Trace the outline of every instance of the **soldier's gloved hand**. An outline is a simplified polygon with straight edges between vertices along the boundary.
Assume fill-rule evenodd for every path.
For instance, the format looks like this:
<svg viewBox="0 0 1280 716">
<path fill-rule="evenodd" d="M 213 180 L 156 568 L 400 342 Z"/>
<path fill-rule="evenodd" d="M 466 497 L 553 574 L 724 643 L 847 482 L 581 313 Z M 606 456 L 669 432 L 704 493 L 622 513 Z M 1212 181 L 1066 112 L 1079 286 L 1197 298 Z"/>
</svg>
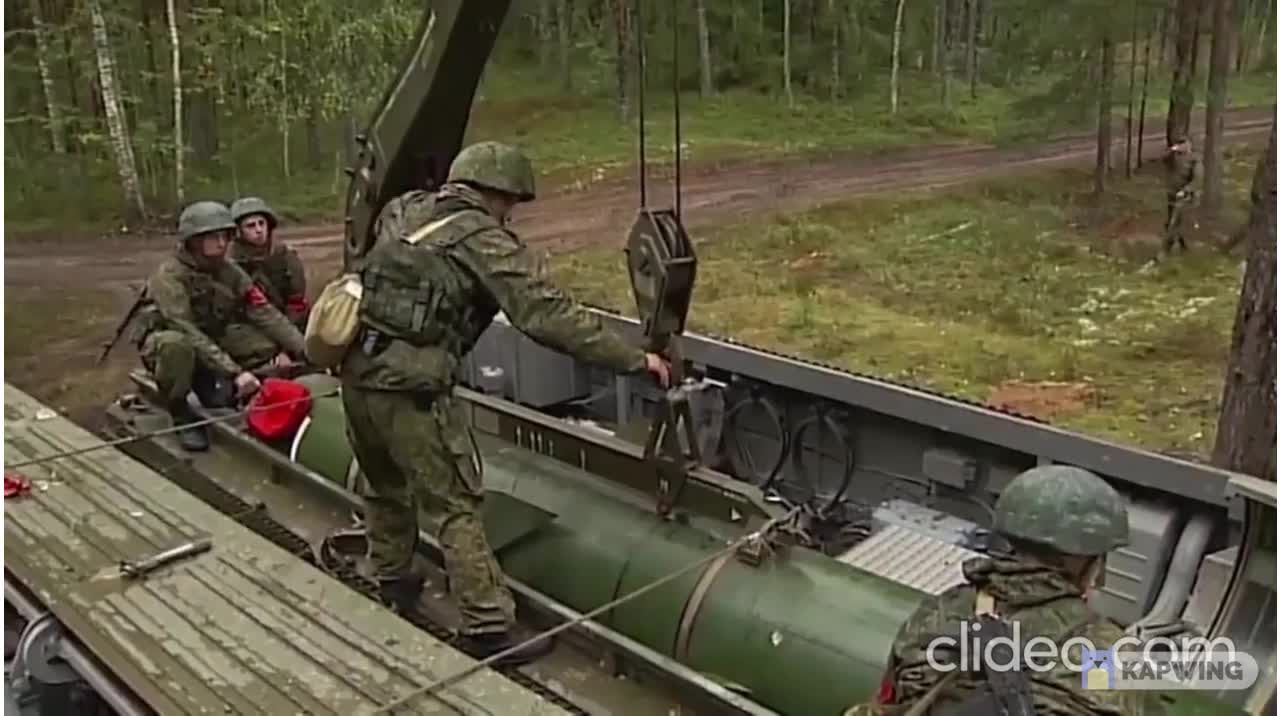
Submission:
<svg viewBox="0 0 1280 716">
<path fill-rule="evenodd" d="M 295 363 L 286 352 L 280 352 L 272 361 L 272 366 L 281 369 L 292 367 Z"/>
<path fill-rule="evenodd" d="M 649 373 L 653 375 L 660 385 L 664 388 L 668 388 L 670 383 L 670 364 L 666 359 L 659 355 L 654 353 L 645 353 L 646 369 Z"/>
<path fill-rule="evenodd" d="M 243 371 L 235 379 L 235 385 L 238 398 L 246 398 L 257 392 L 261 386 L 259 379 L 253 374 L 247 371 Z"/>
</svg>

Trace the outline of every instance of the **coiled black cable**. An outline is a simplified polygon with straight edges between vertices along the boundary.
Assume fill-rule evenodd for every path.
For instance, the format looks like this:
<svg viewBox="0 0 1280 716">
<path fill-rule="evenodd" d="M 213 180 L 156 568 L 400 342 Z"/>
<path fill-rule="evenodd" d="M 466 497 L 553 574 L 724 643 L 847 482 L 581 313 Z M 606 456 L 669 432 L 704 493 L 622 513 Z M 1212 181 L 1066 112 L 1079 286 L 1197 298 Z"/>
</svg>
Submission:
<svg viewBox="0 0 1280 716">
<path fill-rule="evenodd" d="M 724 429 L 725 453 L 735 477 L 765 489 L 774 482 L 785 462 L 789 449 L 789 436 L 781 414 L 772 401 L 757 388 L 752 387 L 747 395 L 735 402 L 725 414 L 723 420 Z M 763 473 L 757 472 L 751 452 L 742 439 L 742 428 L 736 421 L 740 414 L 750 406 L 756 406 L 763 410 L 769 423 L 775 426 L 779 445 L 778 455 L 771 468 Z"/>
<path fill-rule="evenodd" d="M 851 482 L 855 464 L 855 456 L 853 448 L 842 425 L 834 417 L 833 412 L 820 405 L 813 410 L 812 414 L 796 426 L 790 440 L 790 454 L 792 462 L 792 473 L 796 479 L 811 486 L 810 493 L 805 502 L 820 515 L 826 515 L 841 502 Z M 843 470 L 839 487 L 825 505 L 820 508 L 813 504 L 818 497 L 818 487 L 816 479 L 810 479 L 803 463 L 803 446 L 806 432 L 815 426 L 819 428 L 819 437 L 823 426 L 828 429 L 842 448 Z"/>
</svg>

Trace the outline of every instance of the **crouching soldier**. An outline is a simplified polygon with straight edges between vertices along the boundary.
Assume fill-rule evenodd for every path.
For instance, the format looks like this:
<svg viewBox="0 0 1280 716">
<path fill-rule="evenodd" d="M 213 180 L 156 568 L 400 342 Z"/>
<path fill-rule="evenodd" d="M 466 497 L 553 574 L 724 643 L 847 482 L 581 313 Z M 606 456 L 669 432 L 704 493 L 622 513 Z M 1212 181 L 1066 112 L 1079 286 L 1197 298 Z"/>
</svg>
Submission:
<svg viewBox="0 0 1280 716">
<path fill-rule="evenodd" d="M 231 206 L 232 219 L 237 223 L 236 239 L 232 247 L 232 258 L 259 286 L 273 306 L 283 314 L 301 330 L 305 329 L 308 311 L 305 269 L 297 252 L 275 236 L 274 232 L 279 223 L 278 217 L 265 201 L 257 197 L 245 197 L 237 200 Z"/>
<path fill-rule="evenodd" d="M 202 201 L 189 205 L 179 217 L 179 242 L 174 255 L 164 261 L 149 278 L 135 330 L 135 339 L 143 364 L 152 374 L 177 427 L 197 421 L 185 398 L 193 388 L 203 404 L 210 407 L 219 402 L 217 384 L 231 382 L 238 397 L 249 397 L 261 386 L 253 371 L 268 367 L 289 368 L 304 355 L 303 335 L 270 303 L 263 292 L 241 268 L 225 258 L 236 225 L 226 205 L 211 201 Z M 203 450 L 208 448 L 207 436 L 202 427 L 188 427 L 177 432 L 180 442 L 187 450 Z"/>
</svg>

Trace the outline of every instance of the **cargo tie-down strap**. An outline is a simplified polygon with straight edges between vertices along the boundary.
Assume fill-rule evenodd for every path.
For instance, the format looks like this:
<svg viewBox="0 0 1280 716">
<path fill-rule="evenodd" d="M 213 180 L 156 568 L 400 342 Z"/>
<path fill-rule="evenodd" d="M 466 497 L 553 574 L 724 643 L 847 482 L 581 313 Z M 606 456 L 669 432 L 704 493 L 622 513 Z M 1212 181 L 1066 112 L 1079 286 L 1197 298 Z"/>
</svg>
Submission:
<svg viewBox="0 0 1280 716">
<path fill-rule="evenodd" d="M 637 597 L 641 596 L 721 557 L 753 543 L 764 542 L 777 527 L 792 520 L 799 514 L 800 508 L 795 507 L 783 515 L 773 518 L 756 530 L 731 541 L 722 548 L 627 594 L 557 626 L 537 634 L 523 642 L 496 653 L 456 673 L 407 694 L 374 710 L 375 714 L 389 712 L 419 697 L 433 694 L 442 688 L 457 682 L 530 645 L 552 637 L 583 622 L 591 620 Z"/>
</svg>

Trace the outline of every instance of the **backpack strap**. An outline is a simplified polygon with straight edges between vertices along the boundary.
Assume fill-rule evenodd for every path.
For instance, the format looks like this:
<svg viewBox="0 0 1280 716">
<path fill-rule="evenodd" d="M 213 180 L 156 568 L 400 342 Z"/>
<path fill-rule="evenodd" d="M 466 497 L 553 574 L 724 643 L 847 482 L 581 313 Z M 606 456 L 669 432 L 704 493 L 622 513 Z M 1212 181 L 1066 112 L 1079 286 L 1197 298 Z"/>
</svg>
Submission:
<svg viewBox="0 0 1280 716">
<path fill-rule="evenodd" d="M 401 239 L 403 241 L 412 245 L 416 245 L 425 238 L 446 225 L 462 214 L 464 212 L 455 212 L 419 228 L 408 236 Z"/>
</svg>

